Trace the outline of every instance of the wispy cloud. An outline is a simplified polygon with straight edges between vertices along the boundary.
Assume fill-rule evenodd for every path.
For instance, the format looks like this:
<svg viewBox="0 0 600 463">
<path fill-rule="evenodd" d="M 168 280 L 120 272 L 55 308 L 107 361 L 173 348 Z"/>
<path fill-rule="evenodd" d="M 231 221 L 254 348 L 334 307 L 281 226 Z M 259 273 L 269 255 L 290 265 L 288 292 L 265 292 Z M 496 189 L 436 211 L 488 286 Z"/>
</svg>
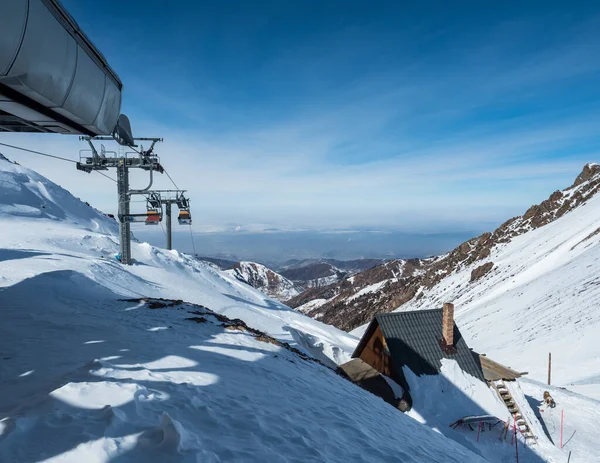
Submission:
<svg viewBox="0 0 600 463">
<path fill-rule="evenodd" d="M 398 56 L 390 55 L 389 48 L 367 61 L 374 66 L 361 69 L 360 61 L 373 47 L 373 42 L 344 45 L 348 30 L 336 38 L 336 46 L 316 51 L 313 46 L 270 56 L 253 75 L 253 80 L 273 80 L 272 92 L 250 102 L 224 96 L 224 86 L 201 73 L 196 81 L 175 78 L 185 63 L 169 62 L 173 67 L 155 70 L 159 78 L 149 79 L 128 70 L 126 84 L 127 107 L 137 135 L 165 137 L 164 145 L 157 147 L 164 164 L 179 186 L 190 191 L 195 222 L 208 226 L 236 223 L 260 223 L 266 226 L 310 228 L 368 226 L 420 231 L 451 227 L 466 229 L 500 222 L 548 196 L 553 190 L 568 186 L 585 162 L 597 159 L 600 148 L 596 133 L 600 122 L 600 90 L 588 83 L 600 73 L 600 63 L 594 59 L 600 49 L 597 17 L 571 25 L 552 40 L 524 47 L 546 24 L 537 17 L 517 21 L 507 21 L 464 37 L 454 36 L 446 44 L 421 55 L 409 47 L 397 47 Z M 5 150 L 6 154 L 39 171 L 103 209 L 114 212 L 116 204 L 115 185 L 102 177 L 76 172 L 72 166 Z M 74 139 L 63 137 L 6 136 L 5 140 L 75 158 L 82 145 Z M 429 31 L 430 40 L 446 40 L 448 31 Z M 170 187 L 167 178 L 157 180 L 157 187 Z M 269 85 L 260 82 L 256 92 L 265 92 Z M 406 37 L 424 29 L 417 25 Z M 287 75 L 291 82 L 275 81 Z M 132 181 L 144 182 L 138 173 Z M 288 74 L 298 68 L 300 76 Z"/>
</svg>

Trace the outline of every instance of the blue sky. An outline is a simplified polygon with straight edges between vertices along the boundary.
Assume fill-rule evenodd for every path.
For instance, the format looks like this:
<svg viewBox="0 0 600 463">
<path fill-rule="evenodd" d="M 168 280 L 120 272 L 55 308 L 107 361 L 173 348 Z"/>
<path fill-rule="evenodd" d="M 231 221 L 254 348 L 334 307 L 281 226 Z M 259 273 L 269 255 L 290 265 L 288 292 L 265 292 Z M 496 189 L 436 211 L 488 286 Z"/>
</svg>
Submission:
<svg viewBox="0 0 600 463">
<path fill-rule="evenodd" d="M 571 183 L 585 162 L 596 161 L 600 150 L 600 7 L 591 2 L 452 2 L 264 1 L 177 2 L 104 0 L 102 4 L 89 0 L 62 0 L 64 4 L 124 81 L 123 111 L 130 116 L 136 136 L 164 136 L 160 152 L 163 162 L 181 188 L 189 188 L 199 229 L 233 226 L 297 228 L 393 228 L 407 231 L 482 230 L 498 224 Z M 104 208 L 114 210 L 114 191 L 100 179 L 84 182 L 60 166 L 47 166 L 39 170 Z M 30 143 L 77 154 L 77 141 L 53 138 L 50 142 L 31 136 Z"/>
</svg>

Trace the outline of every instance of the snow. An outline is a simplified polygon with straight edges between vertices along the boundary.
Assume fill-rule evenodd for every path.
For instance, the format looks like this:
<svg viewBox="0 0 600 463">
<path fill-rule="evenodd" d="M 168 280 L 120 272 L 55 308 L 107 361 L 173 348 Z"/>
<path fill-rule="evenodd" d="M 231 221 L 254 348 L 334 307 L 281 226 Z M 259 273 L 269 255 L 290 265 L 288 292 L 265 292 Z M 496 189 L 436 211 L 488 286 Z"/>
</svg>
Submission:
<svg viewBox="0 0 600 463">
<path fill-rule="evenodd" d="M 295 308 L 295 310 L 296 310 L 302 313 L 306 313 L 309 312 L 314 309 L 319 307 L 328 302 L 328 299 L 324 299 L 318 298 L 310 301 L 302 305 Z"/>
<path fill-rule="evenodd" d="M 490 461 L 511 462 L 515 460 L 515 447 L 511 443 L 514 431 L 513 420 L 510 413 L 495 391 L 485 383 L 464 372 L 454 360 L 442 359 L 441 374 L 417 377 L 411 370 L 403 368 L 413 399 L 413 408 L 407 414 L 416 420 L 431 427 L 436 431 L 457 442 Z M 537 439 L 537 443 L 533 444 L 525 441 L 524 436 L 518 433 L 520 461 L 529 462 L 564 462 L 563 454 L 546 436 L 540 423 L 520 387 L 522 381 L 504 382 Z M 477 425 L 473 425 L 474 431 L 464 425 L 452 429 L 449 425 L 465 417 L 491 415 L 503 421 L 490 429 L 484 426 L 477 442 Z M 504 422 L 510 422 L 510 428 L 507 439 L 502 439 Z"/>
<path fill-rule="evenodd" d="M 29 170 L 0 160 L 0 228 L 3 232 L 0 259 L 0 461 L 97 462 L 340 461 L 470 462 L 483 460 L 470 451 L 436 433 L 336 374 L 329 366 L 348 360 L 357 339 L 290 309 L 220 271 L 176 251 L 161 250 L 144 243 L 132 243 L 134 266 L 123 266 L 112 257 L 117 253 L 116 222 L 73 198 L 67 191 Z M 326 363 L 308 360 L 280 345 L 262 341 L 251 332 L 225 328 L 209 310 L 243 322 Z M 163 309 L 126 299 L 143 297 L 186 300 Z"/>
<path fill-rule="evenodd" d="M 495 392 L 485 383 L 464 372 L 454 360 L 443 359 L 441 373 L 437 375 L 416 376 L 410 369 L 404 367 L 404 373 L 410 388 L 414 406 L 407 414 L 416 420 L 431 427 L 438 432 L 479 454 L 490 461 L 514 461 L 515 448 L 505 441 L 501 441 L 502 425 L 497 426 L 483 435 L 479 442 L 475 441 L 478 433 L 464 427 L 453 429 L 449 425 L 464 417 L 475 415 L 492 415 L 506 421 L 511 414 Z M 535 451 L 529 451 L 528 459 L 523 461 L 540 461 Z"/>
<path fill-rule="evenodd" d="M 600 401 L 594 400 L 561 388 L 550 386 L 526 379 L 519 381 L 525 397 L 539 417 L 555 445 L 560 447 L 560 432 L 561 412 L 564 413 L 564 421 L 562 457 L 562 461 L 566 461 L 569 452 L 572 452 L 571 462 L 588 462 L 599 461 L 598 452 L 598 424 L 600 420 Z M 543 404 L 543 391 L 549 391 L 555 402 L 557 407 L 551 408 Z"/>
<path fill-rule="evenodd" d="M 432 289 L 423 291 L 423 297 L 402 306 L 401 310 L 428 308 L 450 301 L 455 304 L 457 322 L 469 345 L 477 351 L 488 354 L 492 358 L 519 371 L 528 371 L 530 378 L 544 382 L 547 376 L 548 353 L 552 352 L 552 369 L 553 383 L 568 387 L 600 385 L 600 347 L 596 341 L 600 320 L 597 303 L 600 297 L 600 234 L 594 234 L 600 227 L 600 195 L 596 195 L 586 203 L 551 223 L 512 239 L 510 243 L 499 245 L 493 248 L 488 260 L 494 263 L 494 268 L 480 280 L 470 283 L 470 273 L 480 262 L 464 268 L 448 276 Z M 360 335 L 360 329 L 351 334 Z"/>
<path fill-rule="evenodd" d="M 385 375 L 381 374 L 380 375 L 386 382 L 394 394 L 395 399 L 402 399 L 404 395 L 405 392 L 403 387 L 397 383 L 391 378 Z"/>
<path fill-rule="evenodd" d="M 378 291 L 380 289 L 386 284 L 387 284 L 389 280 L 384 280 L 367 286 L 363 288 L 353 295 L 346 300 L 351 301 L 369 293 L 374 293 Z"/>
</svg>

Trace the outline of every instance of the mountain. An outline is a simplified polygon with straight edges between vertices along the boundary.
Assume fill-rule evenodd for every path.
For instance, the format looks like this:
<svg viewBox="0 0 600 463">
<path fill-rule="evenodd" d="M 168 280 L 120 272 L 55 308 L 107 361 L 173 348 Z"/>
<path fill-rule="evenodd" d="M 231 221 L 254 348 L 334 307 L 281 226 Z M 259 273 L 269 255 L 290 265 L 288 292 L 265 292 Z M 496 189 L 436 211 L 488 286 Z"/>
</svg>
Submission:
<svg viewBox="0 0 600 463">
<path fill-rule="evenodd" d="M 32 171 L 0 159 L 0 228 L 3 232 L 0 269 L 0 461 L 118 461 L 122 462 L 269 461 L 377 461 L 456 462 L 487 461 L 500 445 L 505 456 L 513 449 L 490 434 L 475 442 L 475 432 L 450 430 L 446 422 L 464 415 L 455 398 L 467 403 L 473 395 L 472 378 L 447 370 L 445 378 L 430 378 L 430 387 L 419 391 L 428 397 L 433 391 L 443 395 L 443 416 L 431 400 L 423 401 L 423 413 L 404 414 L 344 378 L 336 366 L 348 360 L 357 343 L 356 337 L 302 315 L 210 265 L 176 251 L 167 251 L 139 242 L 132 243 L 134 265 L 124 266 L 113 258 L 118 250 L 116 222 L 73 197 L 70 193 Z M 567 433 L 577 428 L 575 452 L 583 462 L 595 456 L 596 429 L 588 424 L 600 416 L 599 403 L 551 387 L 561 406 L 569 406 Z M 565 455 L 544 438 L 544 446 L 519 449 L 523 462 L 563 461 Z M 531 399 L 541 397 L 545 386 L 532 382 L 528 388 Z"/>
<path fill-rule="evenodd" d="M 281 301 L 285 301 L 296 296 L 301 292 L 301 288 L 297 288 L 293 282 L 263 265 L 258 263 L 241 261 L 233 264 L 232 268 L 225 271 L 240 281 L 241 281 L 259 290 L 268 296 Z"/>
<path fill-rule="evenodd" d="M 209 257 L 198 257 L 198 260 L 211 263 L 217 268 L 227 271 L 231 275 L 270 296 L 283 302 L 296 297 L 308 288 L 325 286 L 336 282 L 347 276 L 376 265 L 383 261 L 379 259 L 360 259 L 352 261 L 342 261 L 331 259 L 315 259 L 291 260 L 276 268 L 279 272 L 270 268 L 263 264 L 252 262 L 238 261 Z"/>
<path fill-rule="evenodd" d="M 512 218 L 493 231 L 467 241 L 445 255 L 429 259 L 395 260 L 358 274 L 328 287 L 316 289 L 310 294 L 303 294 L 288 302 L 320 320 L 350 331 L 368 322 L 375 313 L 436 307 L 447 301 L 455 302 L 458 321 L 475 349 L 489 353 L 499 360 L 508 362 L 530 372 L 535 378 L 543 380 L 546 374 L 548 352 L 552 350 L 553 362 L 552 372 L 557 383 L 590 390 L 600 383 L 600 352 L 595 339 L 600 320 L 595 301 L 600 299 L 600 195 L 600 165 L 588 164 L 570 187 L 554 193 L 539 205 L 532 206 L 521 216 Z"/>
<path fill-rule="evenodd" d="M 314 288 L 326 286 L 337 282 L 346 277 L 373 267 L 383 262 L 383 259 L 359 259 L 347 261 L 332 259 L 305 259 L 303 260 L 289 260 L 277 268 L 280 274 L 291 280 L 295 283 L 305 288 Z"/>
<path fill-rule="evenodd" d="M 336 374 L 336 364 L 347 360 L 357 341 L 352 336 L 303 316 L 220 271 L 189 256 L 136 242 L 132 243 L 134 265 L 124 266 L 113 258 L 118 251 L 116 222 L 72 196 L 69 192 L 30 170 L 0 159 L 0 227 L 3 236 L 0 261 L 0 461 L 120 461 L 124 462 L 203 461 L 290 461 L 301 455 L 316 461 L 346 462 L 358 459 L 384 460 L 407 454 L 413 462 L 482 461 L 479 456 L 403 414 Z M 364 423 L 366 410 L 379 416 L 376 421 Z"/>
<path fill-rule="evenodd" d="M 300 267 L 287 269 L 281 272 L 281 274 L 298 284 L 302 285 L 307 288 L 320 287 L 335 283 L 344 278 L 347 274 L 347 273 L 327 262 L 312 262 Z"/>
<path fill-rule="evenodd" d="M 285 271 L 309 267 L 316 264 L 328 264 L 338 269 L 348 273 L 355 273 L 369 269 L 384 262 L 384 259 L 376 259 L 365 258 L 350 260 L 342 260 L 321 258 L 319 259 L 291 259 L 276 267 L 275 267 L 281 274 Z"/>
<path fill-rule="evenodd" d="M 239 261 L 225 259 L 221 258 L 211 257 L 201 256 L 203 257 L 197 257 L 198 260 L 211 263 L 217 268 L 221 270 L 229 270 L 233 268 Z"/>
</svg>

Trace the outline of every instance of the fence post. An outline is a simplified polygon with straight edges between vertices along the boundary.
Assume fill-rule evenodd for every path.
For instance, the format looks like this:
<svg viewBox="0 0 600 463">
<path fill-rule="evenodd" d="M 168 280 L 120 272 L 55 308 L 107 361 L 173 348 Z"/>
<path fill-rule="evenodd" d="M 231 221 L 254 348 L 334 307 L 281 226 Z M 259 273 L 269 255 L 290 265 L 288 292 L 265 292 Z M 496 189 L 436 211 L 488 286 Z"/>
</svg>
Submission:
<svg viewBox="0 0 600 463">
<path fill-rule="evenodd" d="M 564 418 L 564 410 L 565 409 L 561 410 L 561 418 L 560 437 L 560 447 L 562 450 L 563 446 L 563 436 Z"/>
<path fill-rule="evenodd" d="M 515 433 L 514 431 L 515 437 L 515 445 L 516 459 L 516 463 L 520 462 L 519 461 L 518 450 L 518 437 L 517 430 L 516 413 L 514 416 L 514 425 Z"/>
</svg>

